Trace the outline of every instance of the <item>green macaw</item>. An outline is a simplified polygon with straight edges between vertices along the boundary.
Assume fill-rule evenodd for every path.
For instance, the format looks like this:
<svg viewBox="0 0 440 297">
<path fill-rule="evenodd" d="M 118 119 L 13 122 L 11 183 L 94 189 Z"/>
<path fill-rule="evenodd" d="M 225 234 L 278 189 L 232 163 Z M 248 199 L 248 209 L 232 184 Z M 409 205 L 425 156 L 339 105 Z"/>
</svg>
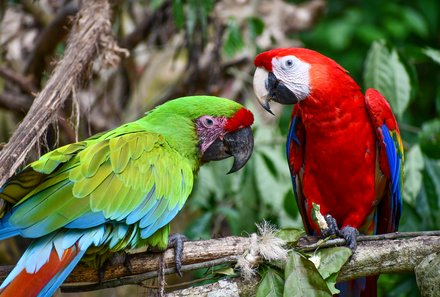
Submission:
<svg viewBox="0 0 440 297">
<path fill-rule="evenodd" d="M 172 100 L 147 113 L 145 117 L 83 141 L 67 145 L 45 154 L 9 180 L 0 190 L 0 198 L 16 205 L 0 220 L 0 240 L 17 235 L 34 239 L 13 270 L 0 287 L 0 296 L 51 296 L 67 277 L 81 258 L 98 267 L 116 252 L 146 246 L 161 249 L 167 249 L 170 229 L 169 223 L 182 208 L 192 189 L 195 176 L 203 163 L 213 160 L 219 160 L 234 156 L 234 162 L 230 172 L 236 171 L 243 167 L 252 154 L 253 140 L 251 128 L 253 121 L 252 113 L 236 102 L 222 98 L 207 96 L 194 96 Z"/>
</svg>

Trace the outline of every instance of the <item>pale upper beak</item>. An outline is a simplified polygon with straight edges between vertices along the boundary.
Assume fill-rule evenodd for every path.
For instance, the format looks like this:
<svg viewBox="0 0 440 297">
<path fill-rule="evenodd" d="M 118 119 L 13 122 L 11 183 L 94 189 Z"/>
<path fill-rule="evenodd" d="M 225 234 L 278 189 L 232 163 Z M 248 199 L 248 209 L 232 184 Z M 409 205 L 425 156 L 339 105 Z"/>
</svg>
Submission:
<svg viewBox="0 0 440 297">
<path fill-rule="evenodd" d="M 273 114 L 270 108 L 270 101 L 274 101 L 286 105 L 295 104 L 299 102 L 298 98 L 295 93 L 292 92 L 283 81 L 279 80 L 274 74 L 273 72 L 269 72 L 264 69 L 258 66 L 255 72 L 253 83 L 254 91 L 260 103 L 265 110 Z"/>
<path fill-rule="evenodd" d="M 253 82 L 253 88 L 259 102 L 264 109 L 273 114 L 271 110 L 270 111 L 270 107 L 269 103 L 271 99 L 269 96 L 268 79 L 269 72 L 264 69 L 260 67 L 257 67 L 254 75 Z"/>
</svg>

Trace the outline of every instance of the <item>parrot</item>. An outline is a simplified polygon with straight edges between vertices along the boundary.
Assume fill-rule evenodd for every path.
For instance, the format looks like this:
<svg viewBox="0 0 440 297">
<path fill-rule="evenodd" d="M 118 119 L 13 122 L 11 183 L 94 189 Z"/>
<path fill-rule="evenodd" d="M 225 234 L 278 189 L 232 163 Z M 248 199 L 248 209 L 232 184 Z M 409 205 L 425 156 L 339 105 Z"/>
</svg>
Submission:
<svg viewBox="0 0 440 297">
<path fill-rule="evenodd" d="M 257 55 L 254 61 L 256 68 L 253 80 L 254 91 L 258 100 L 264 109 L 271 113 L 270 100 L 285 105 L 294 105 L 286 145 L 286 151 L 296 202 L 307 234 L 324 236 L 335 235 L 345 238 L 348 247 L 354 251 L 356 247 L 356 239 L 359 233 L 368 235 L 397 232 L 402 209 L 403 167 L 404 155 L 402 141 L 396 119 L 388 102 L 380 92 L 372 88 L 367 89 L 364 96 L 359 86 L 342 66 L 328 57 L 310 49 L 302 48 L 279 48 L 266 51 Z M 337 285 L 341 290 L 340 296 L 377 296 L 377 275 Z M 328 227 L 321 231 L 311 214 L 314 204 L 319 205 Z"/>
<path fill-rule="evenodd" d="M 253 136 L 252 132 L 253 114 L 240 104 L 228 99 L 211 96 L 189 96 L 168 101 L 150 111 L 142 118 L 79 142 L 66 145 L 45 154 L 8 180 L 0 190 L 0 198 L 13 205 L 0 221 L 0 239 L 19 235 L 32 241 L 14 268 L 0 286 L 0 296 L 52 296 L 81 259 L 96 269 L 117 252 L 140 247 L 149 247 L 165 251 L 171 238 L 169 223 L 181 210 L 192 190 L 195 178 L 201 165 L 231 157 L 235 158 L 230 173 L 240 170 L 250 158 L 253 150 Z M 181 251 L 176 251 L 176 263 L 181 263 Z"/>
</svg>

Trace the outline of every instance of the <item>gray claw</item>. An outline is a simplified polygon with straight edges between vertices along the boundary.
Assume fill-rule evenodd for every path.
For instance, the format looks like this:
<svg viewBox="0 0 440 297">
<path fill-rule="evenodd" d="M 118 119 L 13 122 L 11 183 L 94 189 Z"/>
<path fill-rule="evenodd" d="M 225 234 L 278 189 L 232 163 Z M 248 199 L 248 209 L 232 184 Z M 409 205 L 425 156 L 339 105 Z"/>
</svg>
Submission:
<svg viewBox="0 0 440 297">
<path fill-rule="evenodd" d="M 182 265 L 182 259 L 184 246 L 184 242 L 188 240 L 187 239 L 184 235 L 176 233 L 169 236 L 168 245 L 169 248 L 172 247 L 174 248 L 175 256 L 175 264 L 176 272 L 180 275 L 178 276 L 182 277 L 181 269 Z"/>
<path fill-rule="evenodd" d="M 354 253 L 357 247 L 357 236 L 359 235 L 359 231 L 355 228 L 350 226 L 346 226 L 339 231 L 339 235 L 345 239 L 346 241 L 346 246 L 350 248 L 352 251 L 352 253 Z"/>
<path fill-rule="evenodd" d="M 336 220 L 329 214 L 328 214 L 324 217 L 328 227 L 328 228 L 321 231 L 321 236 L 324 238 L 334 235 L 337 236 L 339 232 L 339 228 L 338 228 Z"/>
</svg>

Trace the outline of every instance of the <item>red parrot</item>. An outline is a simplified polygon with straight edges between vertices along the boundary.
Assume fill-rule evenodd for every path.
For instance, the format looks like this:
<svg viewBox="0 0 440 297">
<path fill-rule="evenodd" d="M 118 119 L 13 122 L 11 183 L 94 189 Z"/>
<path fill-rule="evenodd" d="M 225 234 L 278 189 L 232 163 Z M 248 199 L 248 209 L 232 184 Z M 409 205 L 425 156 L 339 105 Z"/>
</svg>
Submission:
<svg viewBox="0 0 440 297">
<path fill-rule="evenodd" d="M 348 75 L 346 70 L 330 58 L 312 50 L 301 48 L 279 48 L 260 53 L 255 59 L 254 89 L 259 101 L 266 110 L 270 112 L 269 101 L 275 101 L 282 104 L 294 104 L 292 116 L 286 147 L 289 166 L 298 207 L 307 233 L 324 235 L 335 234 L 344 237 L 352 250 L 356 249 L 356 237 L 359 233 L 368 234 L 383 234 L 397 231 L 402 207 L 403 169 L 404 153 L 398 125 L 389 104 L 383 96 L 375 89 L 368 89 L 364 96 L 358 84 Z M 339 285 L 341 296 L 376 296 L 376 275 L 368 278 Z M 330 227 L 322 233 L 311 217 L 312 203 L 318 204 Z"/>
</svg>

